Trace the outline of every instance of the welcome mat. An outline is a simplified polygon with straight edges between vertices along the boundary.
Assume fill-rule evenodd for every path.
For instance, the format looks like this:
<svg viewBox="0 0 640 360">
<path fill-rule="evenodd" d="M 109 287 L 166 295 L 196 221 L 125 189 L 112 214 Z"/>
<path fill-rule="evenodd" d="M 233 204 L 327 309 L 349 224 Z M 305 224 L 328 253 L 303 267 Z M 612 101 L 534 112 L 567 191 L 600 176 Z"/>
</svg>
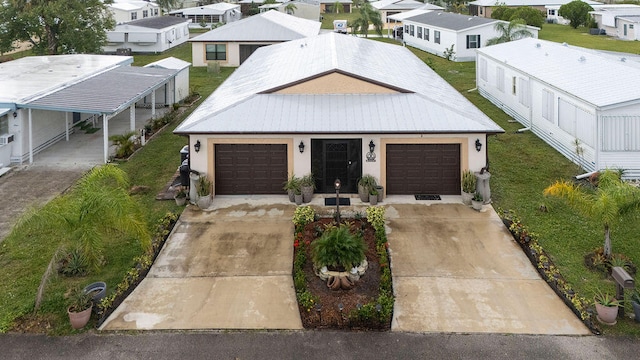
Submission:
<svg viewBox="0 0 640 360">
<path fill-rule="evenodd" d="M 415 197 L 416 200 L 441 200 L 441 198 L 439 195 L 421 194 L 416 194 Z"/>
<path fill-rule="evenodd" d="M 325 206 L 336 206 L 336 198 L 326 198 L 324 199 L 325 203 Z M 350 204 L 350 198 L 340 198 L 340 205 L 347 206 L 351 205 Z"/>
</svg>

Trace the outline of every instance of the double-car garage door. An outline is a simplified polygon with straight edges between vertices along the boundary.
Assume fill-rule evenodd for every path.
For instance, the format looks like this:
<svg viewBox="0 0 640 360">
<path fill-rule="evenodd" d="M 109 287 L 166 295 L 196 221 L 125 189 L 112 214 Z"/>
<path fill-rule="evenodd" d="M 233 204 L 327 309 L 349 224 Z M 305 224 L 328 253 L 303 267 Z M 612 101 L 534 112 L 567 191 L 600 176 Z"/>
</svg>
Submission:
<svg viewBox="0 0 640 360">
<path fill-rule="evenodd" d="M 215 193 L 219 195 L 246 194 L 283 194 L 282 185 L 287 179 L 287 144 L 215 144 Z"/>
<path fill-rule="evenodd" d="M 409 195 L 422 194 L 445 195 L 460 195 L 460 144 L 387 144 L 386 149 L 386 172 L 387 194 L 394 195 Z"/>
</svg>

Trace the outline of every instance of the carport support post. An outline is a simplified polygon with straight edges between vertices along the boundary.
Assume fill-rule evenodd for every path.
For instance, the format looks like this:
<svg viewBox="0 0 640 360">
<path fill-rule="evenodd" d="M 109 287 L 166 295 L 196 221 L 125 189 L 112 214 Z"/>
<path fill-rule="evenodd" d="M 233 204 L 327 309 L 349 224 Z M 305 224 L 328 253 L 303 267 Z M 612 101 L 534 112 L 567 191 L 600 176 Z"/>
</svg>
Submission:
<svg viewBox="0 0 640 360">
<path fill-rule="evenodd" d="M 29 163 L 32 164 L 33 162 L 33 139 L 32 118 L 32 110 L 30 107 L 28 110 L 28 124 L 29 132 L 28 130 L 29 148 Z"/>
<path fill-rule="evenodd" d="M 65 139 L 68 143 L 69 139 L 69 112 L 65 112 Z"/>
<path fill-rule="evenodd" d="M 151 94 L 152 104 L 152 114 L 151 118 L 154 119 L 156 118 L 156 112 L 155 107 L 156 101 L 155 90 L 153 90 Z"/>
<path fill-rule="evenodd" d="M 109 142 L 108 138 L 109 136 L 108 125 L 109 117 L 105 114 L 102 115 L 103 119 L 103 157 L 104 163 L 108 163 L 108 156 Z"/>
<path fill-rule="evenodd" d="M 130 106 L 130 129 L 131 131 L 135 131 L 135 104 L 134 104 Z"/>
</svg>

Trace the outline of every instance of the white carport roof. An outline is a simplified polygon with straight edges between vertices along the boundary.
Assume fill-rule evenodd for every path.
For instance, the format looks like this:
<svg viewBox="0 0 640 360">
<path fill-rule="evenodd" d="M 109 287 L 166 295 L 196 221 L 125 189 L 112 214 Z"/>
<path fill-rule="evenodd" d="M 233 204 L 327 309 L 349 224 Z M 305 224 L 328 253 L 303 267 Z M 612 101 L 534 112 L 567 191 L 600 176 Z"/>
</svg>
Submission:
<svg viewBox="0 0 640 360">
<path fill-rule="evenodd" d="M 465 132 L 496 133 L 504 131 L 410 51 L 400 46 L 332 33 L 260 48 L 246 61 L 176 129 L 175 133 L 301 133 L 305 132 L 324 133 L 357 132 L 412 133 L 428 133 Z M 343 94 L 338 87 L 333 94 L 284 95 L 274 93 L 281 89 L 332 73 L 338 73 L 396 91 L 389 94 Z"/>
<path fill-rule="evenodd" d="M 235 4 L 223 3 L 217 3 L 215 4 L 205 5 L 203 6 L 186 8 L 174 10 L 169 12 L 170 15 L 180 14 L 185 15 L 223 15 L 226 11 L 234 9 L 239 9 L 240 5 Z"/>
<path fill-rule="evenodd" d="M 171 69 L 182 70 L 192 65 L 191 63 L 174 57 L 169 57 L 150 63 L 143 67 L 154 67 L 167 69 Z"/>
<path fill-rule="evenodd" d="M 178 71 L 173 69 L 130 67 L 118 67 L 52 93 L 20 105 L 20 107 L 25 108 L 59 111 L 112 115 L 121 111 L 141 99 L 176 75 Z"/>
<path fill-rule="evenodd" d="M 443 9 L 441 8 L 437 9 L 416 9 L 405 12 L 398 13 L 393 15 L 387 16 L 387 18 L 393 20 L 401 22 L 405 19 L 411 17 L 419 15 L 430 12 L 436 10 Z"/>
<path fill-rule="evenodd" d="M 0 116 L 2 116 L 8 113 L 13 109 L 9 108 L 0 108 Z"/>
</svg>

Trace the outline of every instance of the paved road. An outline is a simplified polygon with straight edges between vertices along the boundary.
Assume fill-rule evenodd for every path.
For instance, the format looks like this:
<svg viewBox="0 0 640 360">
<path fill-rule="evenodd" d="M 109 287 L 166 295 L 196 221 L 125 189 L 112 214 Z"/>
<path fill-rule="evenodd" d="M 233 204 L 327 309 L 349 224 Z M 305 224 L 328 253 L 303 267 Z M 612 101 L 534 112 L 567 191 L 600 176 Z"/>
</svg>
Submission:
<svg viewBox="0 0 640 360">
<path fill-rule="evenodd" d="M 0 358 L 5 360 L 40 359 L 54 360 L 67 359 L 115 360 L 120 359 L 225 359 L 234 360 L 257 359 L 303 359 L 307 360 L 348 359 L 518 359 L 638 359 L 640 343 L 637 339 L 621 338 L 553 336 L 500 335 L 421 334 L 388 332 L 380 333 L 337 332 L 323 331 L 294 331 L 290 332 L 239 332 L 147 333 L 136 335 L 96 335 L 90 334 L 68 337 L 56 337 L 17 335 L 0 335 Z"/>
</svg>

